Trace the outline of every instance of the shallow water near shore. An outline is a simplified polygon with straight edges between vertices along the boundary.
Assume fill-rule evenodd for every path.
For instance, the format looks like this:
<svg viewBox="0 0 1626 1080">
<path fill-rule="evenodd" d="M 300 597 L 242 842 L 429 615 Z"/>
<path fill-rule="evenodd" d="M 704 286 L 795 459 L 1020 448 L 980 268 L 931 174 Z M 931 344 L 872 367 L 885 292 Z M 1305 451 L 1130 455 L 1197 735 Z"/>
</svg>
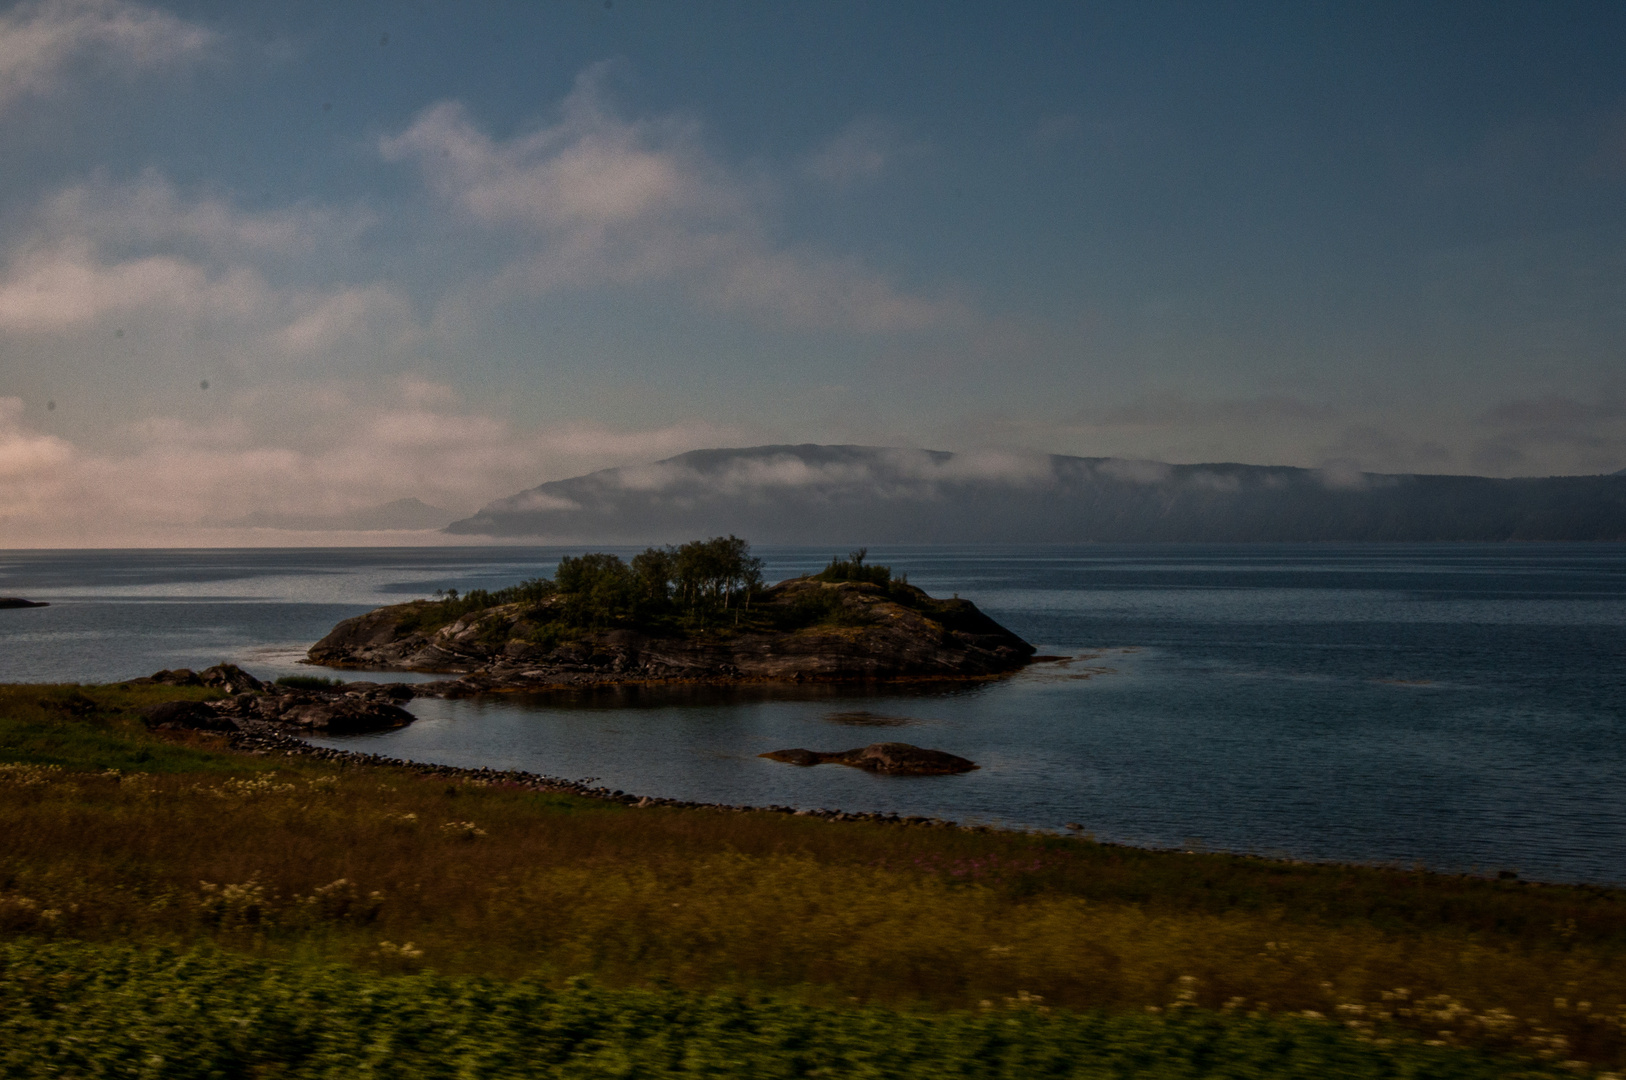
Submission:
<svg viewBox="0 0 1626 1080">
<path fill-rule="evenodd" d="M 886 811 L 1052 830 L 1073 821 L 1104 840 L 1315 858 L 1424 864 L 1443 870 L 1516 870 L 1527 877 L 1626 884 L 1626 545 L 1148 545 L 1009 548 L 905 547 L 871 552 L 935 595 L 961 594 L 1048 653 L 1067 657 L 994 682 L 876 691 L 859 688 L 626 689 L 567 696 L 412 702 L 418 723 L 384 735 L 322 740 L 324 745 L 446 764 L 519 768 L 644 794 L 707 801 Z M 172 667 L 232 660 L 263 676 L 321 671 L 297 664 L 305 648 L 341 618 L 442 587 L 493 587 L 545 572 L 569 549 L 466 548 L 320 551 L 0 552 L 0 594 L 50 601 L 52 607 L 0 611 L 0 681 L 111 681 Z M 898 740 L 970 757 L 982 768 L 956 777 L 887 778 L 832 764 L 801 769 L 755 756 L 779 748 L 840 749 Z M 765 548 L 770 580 L 818 568 L 830 551 Z"/>
</svg>

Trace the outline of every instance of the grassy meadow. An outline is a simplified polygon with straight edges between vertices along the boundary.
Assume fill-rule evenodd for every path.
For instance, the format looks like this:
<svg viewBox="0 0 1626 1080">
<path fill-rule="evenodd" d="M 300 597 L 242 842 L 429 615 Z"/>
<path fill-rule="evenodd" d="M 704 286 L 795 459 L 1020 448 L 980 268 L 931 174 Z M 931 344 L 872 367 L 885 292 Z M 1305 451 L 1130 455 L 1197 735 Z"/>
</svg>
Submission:
<svg viewBox="0 0 1626 1080">
<path fill-rule="evenodd" d="M 158 736 L 140 726 L 140 707 L 187 693 L 169 687 L 0 687 L 0 1032 L 0 1075 L 460 1075 L 1464 1076 L 1608 1074 L 1626 1069 L 1626 896 L 1621 891 L 1434 875 L 1411 869 L 1289 864 L 1214 853 L 1153 852 L 1053 836 L 822 820 L 773 813 L 629 806 L 472 779 L 428 779 L 406 769 L 232 753 L 218 736 Z"/>
</svg>

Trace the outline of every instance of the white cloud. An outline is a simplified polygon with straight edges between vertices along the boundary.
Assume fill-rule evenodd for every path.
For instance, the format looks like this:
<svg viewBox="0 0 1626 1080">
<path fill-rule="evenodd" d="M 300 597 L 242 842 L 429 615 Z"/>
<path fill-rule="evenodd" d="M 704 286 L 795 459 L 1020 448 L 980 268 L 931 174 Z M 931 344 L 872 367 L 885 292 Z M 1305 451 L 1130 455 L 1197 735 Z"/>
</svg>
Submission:
<svg viewBox="0 0 1626 1080">
<path fill-rule="evenodd" d="M 829 184 L 845 185 L 874 180 L 880 177 L 903 149 L 898 133 L 893 125 L 874 117 L 862 117 L 847 125 L 807 160 L 807 170 L 815 178 Z"/>
<path fill-rule="evenodd" d="M 855 489 L 894 498 L 930 499 L 938 497 L 940 486 L 971 483 L 1022 485 L 1048 484 L 1054 480 L 1054 470 L 1047 455 L 996 451 L 950 454 L 903 448 L 882 449 L 878 454 L 866 450 L 849 455 L 836 448 L 827 460 L 812 459 L 782 450 L 769 448 L 750 456 L 728 456 L 715 466 L 689 461 L 664 461 L 618 468 L 600 478 L 600 482 L 612 489 L 664 495 L 749 498 L 789 490 L 816 492 L 822 489 L 849 494 Z M 522 509 L 505 500 L 502 510 Z"/>
<path fill-rule="evenodd" d="M 347 350 L 379 348 L 396 355 L 406 354 L 419 334 L 415 314 L 407 300 L 387 286 L 372 285 L 343 289 L 333 294 L 302 297 L 290 306 L 296 313 L 287 325 L 277 332 L 275 339 L 292 356 L 331 357 Z"/>
<path fill-rule="evenodd" d="M 501 230 L 522 241 L 523 252 L 503 279 L 511 287 L 538 291 L 609 284 L 676 283 L 711 308 L 753 316 L 781 326 L 887 332 L 924 329 L 964 317 L 957 302 L 912 295 L 857 260 L 837 258 L 772 242 L 764 217 L 765 193 L 706 153 L 696 124 L 679 119 L 625 120 L 611 108 L 603 86 L 610 70 L 601 64 L 584 72 L 553 125 L 501 142 L 481 131 L 460 104 L 445 102 L 427 109 L 403 133 L 380 140 L 380 151 L 387 160 L 416 162 L 432 190 L 459 209 L 476 228 Z"/>
<path fill-rule="evenodd" d="M 1129 459 L 1113 459 L 1099 463 L 1096 467 L 1097 471 L 1113 479 L 1135 484 L 1150 485 L 1162 484 L 1172 476 L 1172 467 L 1160 461 Z"/>
<path fill-rule="evenodd" d="M 1335 459 L 1324 464 L 1317 470 L 1318 478 L 1325 487 L 1332 490 L 1366 490 L 1370 485 L 1370 478 L 1360 468 L 1359 463 L 1345 459 Z"/>
<path fill-rule="evenodd" d="M 115 448 L 93 452 L 30 427 L 18 398 L 0 398 L 0 546 L 322 542 L 322 537 L 233 530 L 223 524 L 244 519 L 338 515 L 409 497 L 463 511 L 549 476 L 565 476 L 651 455 L 713 444 L 735 434 L 700 423 L 633 432 L 580 423 L 532 432 L 517 431 L 505 420 L 469 411 L 448 387 L 408 376 L 379 384 L 299 383 L 255 390 L 230 403 L 225 415 L 199 423 L 171 416 L 147 418 L 122 430 Z"/>
<path fill-rule="evenodd" d="M 69 185 L 46 200 L 37 215 L 38 232 L 44 236 L 75 237 L 109 250 L 158 247 L 189 252 L 200 258 L 239 260 L 248 256 L 321 254 L 323 249 L 351 243 L 374 221 L 369 213 L 352 209 L 342 213 L 330 208 L 301 206 L 260 213 L 244 211 L 217 195 L 185 195 L 158 171 L 149 168 L 130 181 L 118 181 L 99 171 L 87 180 Z"/>
<path fill-rule="evenodd" d="M 23 403 L 19 398 L 0 398 L 0 483 L 12 478 L 25 477 L 60 466 L 72 457 L 72 447 L 66 442 L 58 438 L 29 431 L 21 422 Z"/>
<path fill-rule="evenodd" d="M 267 270 L 289 256 L 305 265 L 340 253 L 368 223 L 367 215 L 301 207 L 268 213 L 248 213 L 217 197 L 186 197 L 152 171 L 124 184 L 101 176 L 69 186 L 45 200 L 0 267 L 0 333 L 61 340 L 63 335 L 101 323 L 146 323 L 174 349 L 208 347 L 239 359 L 351 362 L 382 356 L 399 361 L 410 357 L 422 333 L 412 305 L 389 283 L 271 283 Z"/>
<path fill-rule="evenodd" d="M 72 64 L 82 59 L 93 59 L 129 71 L 158 69 L 206 52 L 217 39 L 212 31 L 155 8 L 114 0 L 39 0 L 19 5 L 0 17 L 0 110 L 26 97 L 49 94 L 60 86 Z"/>
<path fill-rule="evenodd" d="M 267 288 L 254 272 L 240 267 L 214 276 L 195 263 L 165 255 L 111 262 L 103 260 L 90 245 L 81 240 L 68 240 L 48 248 L 24 250 L 0 274 L 0 330 L 32 332 L 61 330 L 115 314 L 147 310 L 184 313 L 247 314 L 269 303 Z"/>
</svg>

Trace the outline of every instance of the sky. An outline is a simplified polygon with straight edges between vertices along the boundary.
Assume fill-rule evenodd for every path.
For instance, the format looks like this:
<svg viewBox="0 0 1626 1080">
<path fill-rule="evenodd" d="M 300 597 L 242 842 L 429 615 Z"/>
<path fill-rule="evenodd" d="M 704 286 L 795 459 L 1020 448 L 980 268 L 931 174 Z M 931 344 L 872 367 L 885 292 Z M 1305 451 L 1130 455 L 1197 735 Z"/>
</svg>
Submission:
<svg viewBox="0 0 1626 1080">
<path fill-rule="evenodd" d="M 808 442 L 1504 476 L 1602 473 L 1626 466 L 1626 8 L 1616 3 L 705 3 L 581 0 L 534 3 L 139 3 L 128 0 L 31 0 L 0 11 L 0 547 L 328 542 L 333 536 L 263 523 L 323 520 L 410 496 L 460 514 L 542 482 L 706 447 Z"/>
</svg>

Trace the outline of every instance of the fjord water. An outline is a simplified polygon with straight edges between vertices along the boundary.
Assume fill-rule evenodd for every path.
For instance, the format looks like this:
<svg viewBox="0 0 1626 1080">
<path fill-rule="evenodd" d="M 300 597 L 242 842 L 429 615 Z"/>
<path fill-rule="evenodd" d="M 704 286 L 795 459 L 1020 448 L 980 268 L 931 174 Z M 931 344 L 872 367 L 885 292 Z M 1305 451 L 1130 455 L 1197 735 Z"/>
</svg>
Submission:
<svg viewBox="0 0 1626 1080">
<path fill-rule="evenodd" d="M 537 771 L 644 794 L 708 801 L 887 811 L 1046 829 L 1075 821 L 1101 839 L 1326 859 L 1418 863 L 1445 870 L 1516 870 L 1526 877 L 1626 884 L 1626 545 L 1105 545 L 1072 547 L 913 547 L 871 553 L 935 595 L 962 594 L 1047 653 L 1067 657 L 992 683 L 891 692 L 782 689 L 619 691 L 531 700 L 414 701 L 415 725 L 384 735 L 325 740 L 324 744 L 418 760 Z M 339 618 L 444 587 L 492 587 L 549 571 L 566 549 L 445 549 L 0 553 L 0 593 L 50 601 L 53 607 L 0 611 L 0 681 L 97 681 L 228 659 L 264 676 L 313 671 L 296 661 Z M 802 770 L 755 756 L 785 746 L 834 751 L 884 740 L 906 741 L 971 757 L 982 769 L 957 777 L 887 778 L 833 765 Z M 765 548 L 770 580 L 819 568 L 829 550 Z"/>
</svg>

